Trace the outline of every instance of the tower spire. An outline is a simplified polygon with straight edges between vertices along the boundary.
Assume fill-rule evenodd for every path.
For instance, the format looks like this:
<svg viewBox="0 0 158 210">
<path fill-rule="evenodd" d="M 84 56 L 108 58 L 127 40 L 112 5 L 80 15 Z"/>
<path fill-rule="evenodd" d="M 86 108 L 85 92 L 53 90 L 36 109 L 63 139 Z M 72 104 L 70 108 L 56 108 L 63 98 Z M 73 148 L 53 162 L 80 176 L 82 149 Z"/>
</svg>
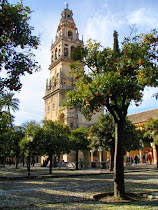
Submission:
<svg viewBox="0 0 158 210">
<path fill-rule="evenodd" d="M 65 0 L 66 9 L 68 9 L 68 4 Z"/>
</svg>

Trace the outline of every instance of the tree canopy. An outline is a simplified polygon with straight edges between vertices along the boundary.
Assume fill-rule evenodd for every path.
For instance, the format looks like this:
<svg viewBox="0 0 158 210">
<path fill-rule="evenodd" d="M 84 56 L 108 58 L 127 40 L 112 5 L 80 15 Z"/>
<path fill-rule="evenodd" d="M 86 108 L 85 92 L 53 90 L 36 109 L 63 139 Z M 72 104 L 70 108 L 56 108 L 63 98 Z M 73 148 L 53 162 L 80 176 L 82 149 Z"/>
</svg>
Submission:
<svg viewBox="0 0 158 210">
<path fill-rule="evenodd" d="M 77 61 L 70 65 L 72 71 L 71 73 L 77 80 L 75 89 L 67 93 L 66 107 L 74 107 L 80 110 L 87 119 L 91 119 L 92 115 L 100 109 L 98 108 L 105 105 L 106 108 L 114 118 L 115 126 L 115 163 L 114 172 L 115 176 L 114 181 L 114 193 L 116 197 L 124 196 L 125 192 L 124 185 L 123 153 L 123 130 L 128 109 L 131 101 L 135 102 L 137 107 L 142 100 L 143 93 L 145 86 L 158 87 L 158 76 L 157 65 L 158 53 L 157 49 L 158 39 L 158 32 L 155 30 L 148 34 L 141 34 L 138 36 L 125 38 L 120 49 L 118 48 L 116 31 L 114 34 L 114 49 L 107 48 L 103 48 L 100 43 L 98 43 L 90 39 L 85 47 L 80 46 L 75 48 L 72 53 L 73 54 L 72 58 Z M 83 65 L 87 68 L 83 69 Z"/>
<path fill-rule="evenodd" d="M 100 116 L 98 121 L 97 124 L 92 125 L 89 129 L 91 138 L 92 139 L 91 144 L 91 146 L 95 148 L 96 147 L 101 146 L 106 150 L 111 152 L 111 165 L 110 167 L 112 171 L 113 167 L 114 156 L 115 146 L 115 124 L 112 115 L 108 114 L 102 115 Z M 126 120 L 123 133 L 123 144 L 124 154 L 128 151 L 135 150 L 139 149 L 141 144 L 139 136 L 139 132 L 136 129 L 135 125 L 133 125 L 127 118 Z"/>
<path fill-rule="evenodd" d="M 158 145 L 158 120 L 156 119 L 149 119 L 149 121 L 147 121 L 147 122 L 143 124 L 142 128 L 144 131 L 144 138 L 146 138 L 149 140 L 147 141 L 153 142 L 153 140 L 155 144 Z"/>
<path fill-rule="evenodd" d="M 40 150 L 42 151 L 43 155 L 47 155 L 49 156 L 50 166 L 50 170 L 49 172 L 51 175 L 52 171 L 52 155 L 59 155 L 62 153 L 68 153 L 70 150 L 69 140 L 70 132 L 70 128 L 68 125 L 60 123 L 57 121 L 54 122 L 50 120 L 44 120 L 43 123 L 43 135 L 41 135 L 42 131 L 40 130 L 39 129 L 41 137 L 38 135 L 39 136 L 40 146 Z M 37 132 L 36 136 L 38 134 Z"/>
<path fill-rule="evenodd" d="M 83 151 L 89 149 L 88 147 L 90 143 L 89 139 L 88 138 L 88 130 L 81 126 L 82 127 L 77 128 L 76 130 L 72 130 L 71 132 L 70 141 L 70 147 L 71 149 L 76 151 L 76 169 L 78 169 L 78 152 L 79 150 Z"/>
<path fill-rule="evenodd" d="M 1 97 L 1 99 L 0 99 L 2 103 L 2 109 L 3 107 L 5 111 L 6 110 L 9 114 L 10 123 L 11 127 L 13 127 L 12 123 L 13 123 L 14 116 L 11 115 L 11 109 L 14 112 L 19 110 L 19 103 L 20 103 L 19 99 L 14 97 L 15 94 L 12 92 L 5 92 Z"/>
<path fill-rule="evenodd" d="M 39 38 L 33 34 L 34 27 L 29 25 L 30 15 L 32 12 L 29 7 L 23 5 L 23 1 L 19 1 L 21 2 L 16 4 L 11 4 L 6 0 L 2 0 L 0 3 L 0 72 L 3 70 L 6 74 L 3 73 L 4 76 L 0 76 L 0 91 L 4 91 L 4 88 L 8 88 L 16 91 L 21 89 L 22 85 L 20 80 L 20 76 L 26 73 L 32 74 L 33 70 L 38 70 L 39 66 L 35 60 L 35 56 L 33 50 L 36 49 L 39 44 Z"/>
</svg>

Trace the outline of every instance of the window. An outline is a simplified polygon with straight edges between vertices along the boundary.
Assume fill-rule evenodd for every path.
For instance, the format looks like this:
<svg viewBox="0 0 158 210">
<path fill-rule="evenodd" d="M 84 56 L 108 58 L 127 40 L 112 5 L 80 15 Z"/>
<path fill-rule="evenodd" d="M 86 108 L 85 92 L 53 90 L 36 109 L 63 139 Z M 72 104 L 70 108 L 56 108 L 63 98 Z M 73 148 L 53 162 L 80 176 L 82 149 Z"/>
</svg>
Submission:
<svg viewBox="0 0 158 210">
<path fill-rule="evenodd" d="M 64 56 L 68 56 L 68 48 L 64 48 Z"/>
<path fill-rule="evenodd" d="M 55 59 L 57 59 L 57 49 L 56 47 L 55 54 Z"/>
<path fill-rule="evenodd" d="M 70 124 L 71 129 L 73 129 L 73 123 Z"/>
<path fill-rule="evenodd" d="M 59 49 L 59 51 L 58 55 L 61 56 L 61 49 Z"/>
<path fill-rule="evenodd" d="M 50 105 L 48 105 L 47 110 L 48 114 L 50 111 Z"/>
<path fill-rule="evenodd" d="M 52 54 L 52 63 L 54 60 L 54 58 Z"/>
<path fill-rule="evenodd" d="M 68 31 L 68 37 L 71 38 L 73 37 L 73 35 L 72 31 Z"/>
</svg>

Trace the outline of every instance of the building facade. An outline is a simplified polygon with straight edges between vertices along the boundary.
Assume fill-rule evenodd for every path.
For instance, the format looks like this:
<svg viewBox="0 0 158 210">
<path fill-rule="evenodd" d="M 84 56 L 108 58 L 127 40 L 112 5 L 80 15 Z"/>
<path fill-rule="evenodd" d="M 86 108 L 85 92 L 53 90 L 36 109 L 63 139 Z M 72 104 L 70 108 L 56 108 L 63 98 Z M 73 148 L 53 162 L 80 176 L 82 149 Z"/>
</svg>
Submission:
<svg viewBox="0 0 158 210">
<path fill-rule="evenodd" d="M 158 109 L 153 109 L 151 110 L 150 110 L 142 112 L 136 114 L 128 115 L 128 119 L 139 129 L 142 129 L 143 124 L 147 122 L 151 119 L 158 119 Z M 132 151 L 127 154 L 127 155 L 131 156 L 138 155 L 140 157 L 140 161 L 143 162 L 143 155 L 148 156 L 148 154 L 151 154 L 152 156 L 153 163 L 157 164 L 157 154 L 156 147 L 154 143 L 154 142 L 150 143 L 145 143 L 141 146 L 143 146 L 143 149 L 138 151 Z"/>
</svg>

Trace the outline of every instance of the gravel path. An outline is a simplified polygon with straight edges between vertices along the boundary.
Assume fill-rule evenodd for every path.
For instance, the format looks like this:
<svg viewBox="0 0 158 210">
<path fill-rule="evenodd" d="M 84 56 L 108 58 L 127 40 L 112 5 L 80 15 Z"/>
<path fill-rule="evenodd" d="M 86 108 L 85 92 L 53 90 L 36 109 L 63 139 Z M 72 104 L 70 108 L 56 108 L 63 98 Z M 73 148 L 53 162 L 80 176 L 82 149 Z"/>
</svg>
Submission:
<svg viewBox="0 0 158 210">
<path fill-rule="evenodd" d="M 93 198 L 94 195 L 99 194 L 105 192 L 113 191 L 113 174 L 105 174 L 96 175 L 96 174 L 90 176 L 86 175 L 70 177 L 50 178 L 39 179 L 17 180 L 6 180 L 0 181 L 0 209 L 65 209 L 115 209 L 115 207 L 111 202 L 106 204 L 102 202 L 96 201 Z M 148 167 L 144 169 L 138 168 L 127 170 L 125 174 L 125 185 L 126 191 L 135 192 L 144 192 L 147 196 L 145 201 L 139 203 L 139 205 L 134 204 L 134 208 L 131 205 L 129 209 L 158 209 L 158 171 Z M 117 206 L 116 209 L 127 209 L 128 205 L 125 207 L 123 203 L 122 206 L 123 208 Z"/>
</svg>

